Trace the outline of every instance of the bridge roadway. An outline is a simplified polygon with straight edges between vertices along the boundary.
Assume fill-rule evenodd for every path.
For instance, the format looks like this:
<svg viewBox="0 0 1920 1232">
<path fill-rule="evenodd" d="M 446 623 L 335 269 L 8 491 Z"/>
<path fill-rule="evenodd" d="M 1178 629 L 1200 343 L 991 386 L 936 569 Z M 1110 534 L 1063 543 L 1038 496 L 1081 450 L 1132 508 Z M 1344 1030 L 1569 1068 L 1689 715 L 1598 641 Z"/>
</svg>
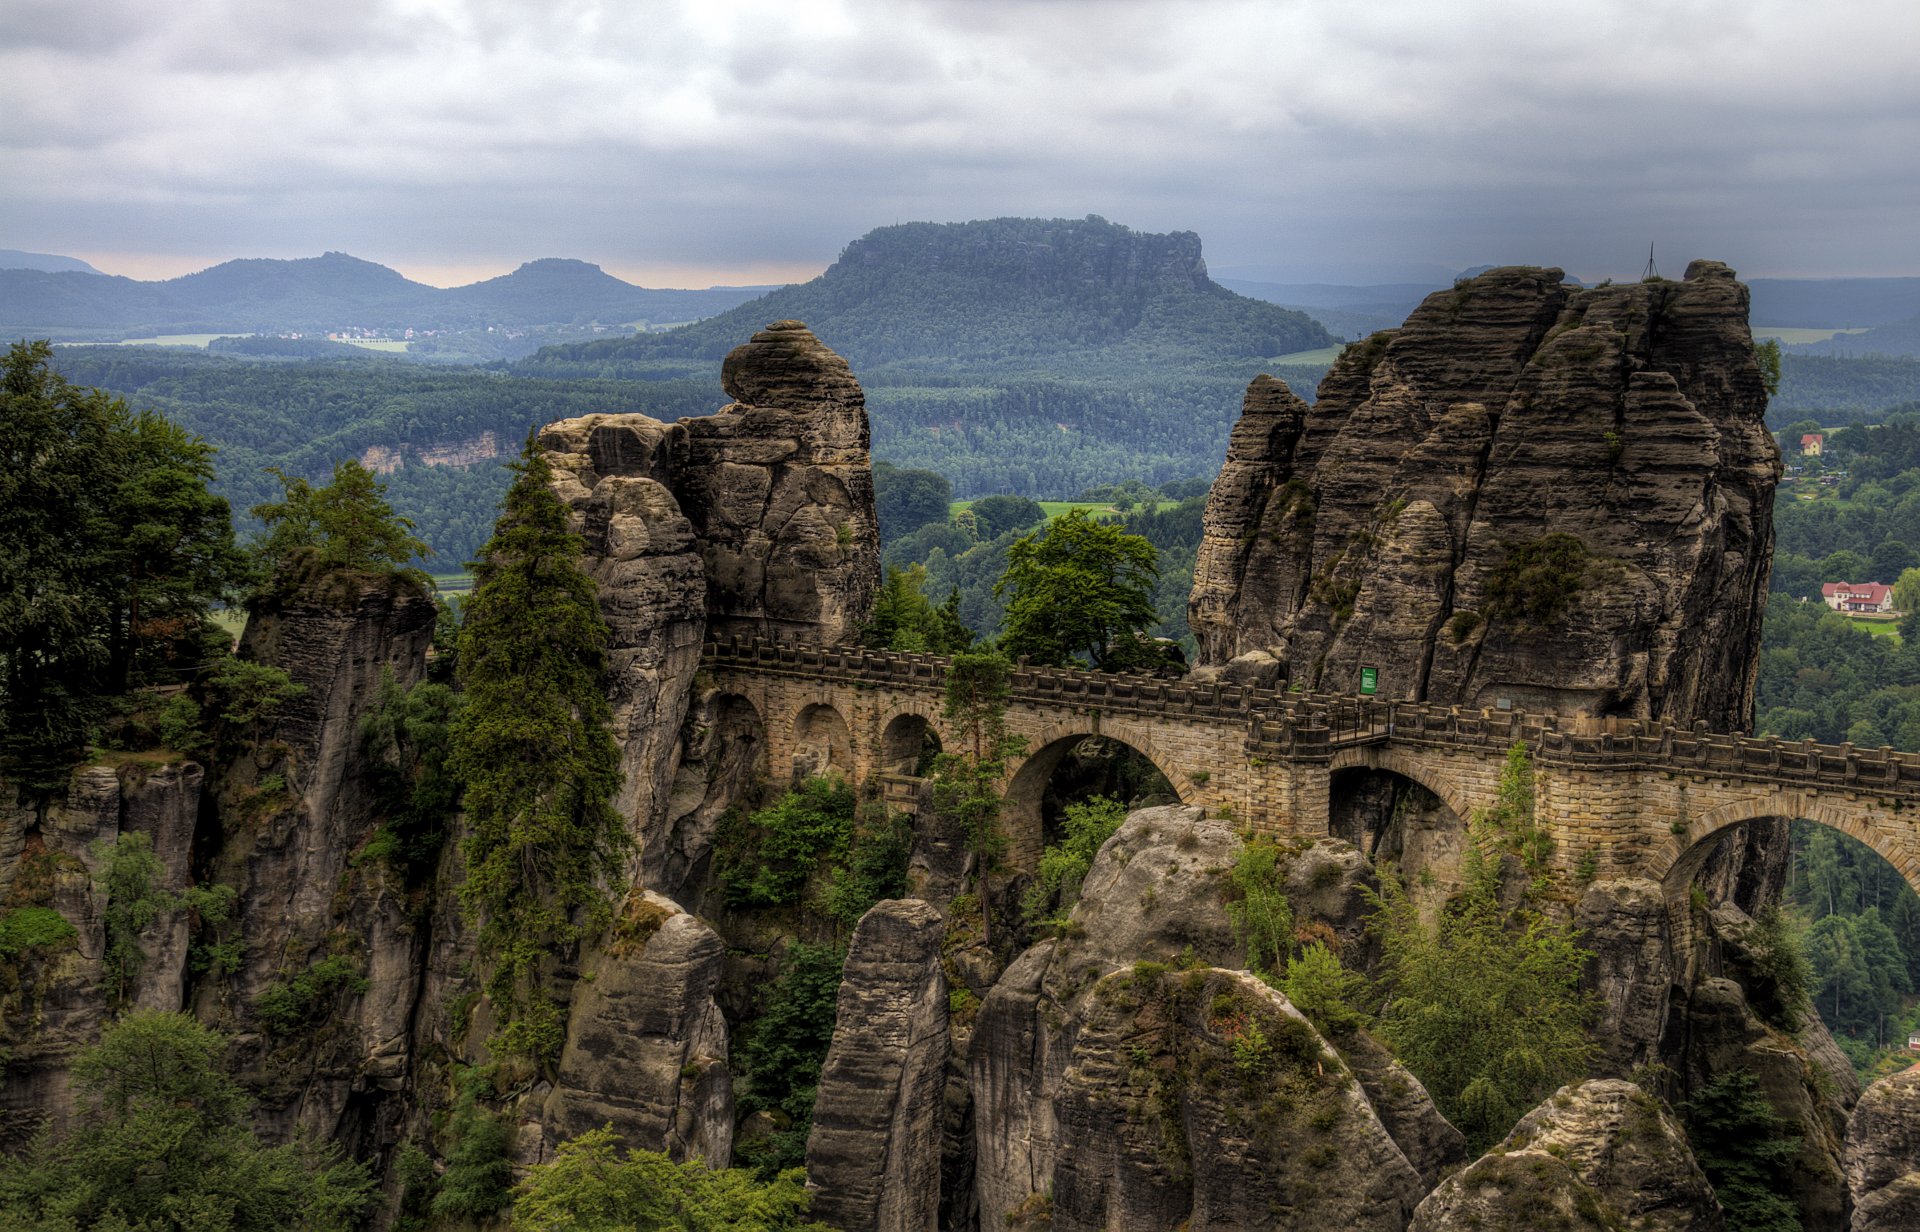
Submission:
<svg viewBox="0 0 1920 1232">
<path fill-rule="evenodd" d="M 1717 733 L 1653 721 L 1482 711 L 1372 698 L 1292 692 L 1023 665 L 1013 671 L 1007 728 L 1026 742 L 1007 779 L 1010 859 L 1030 868 L 1041 845 L 1040 801 L 1048 779 L 1071 747 L 1092 734 L 1122 742 L 1151 760 L 1185 802 L 1275 836 L 1319 836 L 1329 833 L 1333 792 L 1342 773 L 1364 768 L 1401 775 L 1436 795 L 1462 820 L 1493 805 L 1506 752 L 1515 741 L 1525 741 L 1535 764 L 1536 817 L 1555 837 L 1554 861 L 1570 873 L 1590 860 L 1594 875 L 1651 877 L 1682 895 L 1722 830 L 1759 817 L 1802 818 L 1837 829 L 1870 845 L 1920 891 L 1920 754 Z M 928 739 L 949 740 L 943 710 L 945 660 L 937 656 L 730 638 L 704 647 L 702 665 L 717 689 L 749 703 L 764 733 L 769 767 L 782 773 L 833 766 L 857 779 L 878 776 L 891 800 L 911 809 L 924 783 L 912 774 Z"/>
</svg>

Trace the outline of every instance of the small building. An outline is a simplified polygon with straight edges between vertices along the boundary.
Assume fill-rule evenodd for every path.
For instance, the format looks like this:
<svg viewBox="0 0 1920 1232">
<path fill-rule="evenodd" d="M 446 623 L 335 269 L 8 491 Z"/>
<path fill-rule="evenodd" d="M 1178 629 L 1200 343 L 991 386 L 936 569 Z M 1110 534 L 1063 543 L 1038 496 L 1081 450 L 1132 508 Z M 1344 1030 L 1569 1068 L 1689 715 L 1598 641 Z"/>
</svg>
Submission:
<svg viewBox="0 0 1920 1232">
<path fill-rule="evenodd" d="M 1822 586 L 1823 599 L 1832 610 L 1845 613 L 1883 614 L 1893 612 L 1892 586 L 1879 583 L 1827 583 Z"/>
<path fill-rule="evenodd" d="M 1914 1032 L 1909 1035 L 1907 1043 L 1908 1051 L 1914 1053 L 1920 1053 L 1920 1032 Z"/>
<path fill-rule="evenodd" d="M 1824 438 L 1823 434 L 1817 433 L 1803 434 L 1800 440 L 1800 451 L 1802 456 L 1809 457 L 1820 457 L 1823 452 Z"/>
</svg>

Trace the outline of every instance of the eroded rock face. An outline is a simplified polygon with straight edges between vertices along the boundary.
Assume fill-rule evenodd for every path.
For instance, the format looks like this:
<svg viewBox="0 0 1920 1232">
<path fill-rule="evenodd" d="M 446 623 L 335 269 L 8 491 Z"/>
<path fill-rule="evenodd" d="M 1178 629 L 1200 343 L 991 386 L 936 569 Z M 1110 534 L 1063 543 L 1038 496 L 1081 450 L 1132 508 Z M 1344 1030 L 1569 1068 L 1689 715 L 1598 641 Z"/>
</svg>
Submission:
<svg viewBox="0 0 1920 1232">
<path fill-rule="evenodd" d="M 1742 730 L 1749 720 L 1771 545 L 1770 507 L 1779 459 L 1762 421 L 1766 398 L 1746 322 L 1747 291 L 1723 264 L 1695 261 L 1684 281 L 1582 289 L 1563 284 L 1558 269 L 1501 268 L 1430 297 L 1402 326 L 1347 349 L 1308 408 L 1269 376 L 1254 381 L 1207 509 L 1189 616 L 1203 664 L 1271 674 L 1272 663 L 1304 687 L 1356 692 L 1361 665 L 1379 669 L 1379 695 L 1483 707 L 1505 696 L 1517 709 L 1706 720 L 1718 730 Z M 1573 535 L 1575 551 L 1523 587 L 1535 610 L 1503 585 L 1526 555 L 1555 547 L 1548 535 Z"/>
<path fill-rule="evenodd" d="M 1855 1106 L 1848 1126 L 1845 1165 L 1847 1181 L 1853 1204 L 1851 1232 L 1900 1232 L 1920 1226 L 1920 1066 L 1880 1079 L 1867 1088 Z"/>
<path fill-rule="evenodd" d="M 1054 1229 L 1137 1227 L 1337 1227 L 1400 1232 L 1425 1188 L 1342 1061 L 1283 996 L 1246 972 L 1149 966 L 1106 976 L 1093 990 L 1055 1103 L 1058 1131 L 1052 1189 Z"/>
<path fill-rule="evenodd" d="M 701 643 L 709 635 L 775 636 L 826 644 L 853 642 L 867 618 L 880 576 L 864 396 L 845 362 L 797 322 L 777 322 L 731 353 L 723 364 L 723 385 L 736 400 L 715 414 L 667 424 L 639 414 L 593 415 L 550 423 L 537 437 L 586 543 L 585 566 L 598 583 L 601 609 L 613 633 L 608 679 L 624 776 L 620 806 L 637 840 L 639 875 L 647 886 L 684 900 L 709 851 L 712 828 L 746 769 L 762 768 L 764 730 L 754 731 L 760 715 L 715 712 L 721 734 L 686 736 Z M 698 761 L 708 789 L 681 770 Z"/>
<path fill-rule="evenodd" d="M 880 582 L 879 543 L 868 448 L 870 435 L 863 394 L 845 361 L 823 345 L 798 321 L 775 322 L 728 355 L 722 367 L 722 385 L 736 401 L 710 417 L 681 420 L 689 440 L 689 460 L 677 489 L 697 533 L 706 569 L 710 628 L 716 634 L 776 636 L 842 644 L 854 642 Z"/>
<path fill-rule="evenodd" d="M 359 1147 L 358 1130 L 376 1116 L 374 1093 L 397 1093 L 406 1082 L 421 940 L 405 895 L 382 862 L 354 860 L 382 818 L 370 775 L 361 724 L 388 680 L 405 689 L 420 681 L 437 614 L 431 599 L 406 577 L 334 573 L 254 611 L 241 642 L 241 655 L 282 669 L 306 691 L 283 706 L 273 730 L 222 769 L 222 843 L 211 866 L 212 880 L 236 887 L 243 963 L 230 979 L 200 984 L 194 1008 L 199 1016 L 237 1034 L 232 1057 L 243 1079 L 260 1094 L 256 1127 L 272 1138 L 300 1128 Z M 296 1026 L 278 1025 L 261 1010 L 263 996 L 328 960 L 344 960 L 364 989 L 339 988 Z"/>
<path fill-rule="evenodd" d="M 583 966 L 583 977 L 575 986 L 556 1081 L 539 1120 L 549 1145 L 609 1123 L 629 1144 L 722 1168 L 730 1163 L 735 1118 L 726 1023 L 713 995 L 725 960 L 724 942 L 714 931 L 661 895 L 641 891 L 629 898 L 610 943 Z"/>
<path fill-rule="evenodd" d="M 948 1046 L 947 982 L 940 961 L 946 922 L 931 905 L 918 899 L 884 900 L 862 917 L 849 947 L 838 997 L 835 1031 L 818 1087 L 807 1151 L 808 1184 L 816 1191 L 813 1216 L 847 1232 L 930 1232 L 937 1227 L 941 1201 L 942 1139 Z"/>
<path fill-rule="evenodd" d="M 1188 1014 L 1174 1022 L 1131 995 L 1129 980 L 1187 964 L 1236 969 L 1246 961 L 1225 909 L 1228 876 L 1243 842 L 1231 826 L 1189 806 L 1167 806 L 1135 811 L 1100 850 L 1062 936 L 1034 946 L 1011 964 L 981 1005 L 968 1048 L 979 1217 L 983 1229 L 1017 1228 L 1052 1202 L 1054 1226 L 1171 1226 L 1190 1216 L 1194 1227 L 1276 1226 L 1276 1211 L 1304 1201 L 1316 1214 L 1282 1226 L 1334 1226 L 1347 1216 L 1308 1191 L 1319 1181 L 1361 1192 L 1380 1182 L 1378 1226 L 1401 1227 L 1430 1178 L 1465 1156 L 1459 1133 L 1441 1118 L 1419 1083 L 1366 1037 L 1332 1042 L 1346 1086 L 1341 1111 L 1329 1113 L 1352 1160 L 1384 1160 L 1377 1177 L 1358 1181 L 1323 1153 L 1276 1162 L 1258 1134 L 1260 1100 L 1242 1099 L 1233 1083 L 1190 1095 L 1175 1130 L 1164 1117 L 1144 1113 L 1128 1038 L 1153 1026 L 1170 1053 L 1232 1047 L 1214 1025 Z M 1327 840 L 1290 849 L 1284 874 L 1298 925 L 1323 929 L 1343 947 L 1353 943 L 1360 889 L 1370 875 L 1356 853 L 1345 843 Z M 1244 973 L 1171 970 L 1170 980 L 1241 981 L 1214 991 L 1296 1023 L 1292 1006 Z M 1161 1158 L 1176 1131 L 1194 1146 L 1190 1165 Z M 1328 1045 L 1302 1021 L 1317 1050 Z"/>
<path fill-rule="evenodd" d="M 1420 1204 L 1410 1227 L 1418 1232 L 1448 1232 L 1468 1229 L 1553 1227 L 1661 1232 L 1716 1232 L 1724 1225 L 1719 1205 L 1677 1122 L 1650 1096 L 1625 1080 L 1594 1080 L 1563 1087 L 1524 1118 L 1495 1150 L 1444 1182 Z"/>
</svg>

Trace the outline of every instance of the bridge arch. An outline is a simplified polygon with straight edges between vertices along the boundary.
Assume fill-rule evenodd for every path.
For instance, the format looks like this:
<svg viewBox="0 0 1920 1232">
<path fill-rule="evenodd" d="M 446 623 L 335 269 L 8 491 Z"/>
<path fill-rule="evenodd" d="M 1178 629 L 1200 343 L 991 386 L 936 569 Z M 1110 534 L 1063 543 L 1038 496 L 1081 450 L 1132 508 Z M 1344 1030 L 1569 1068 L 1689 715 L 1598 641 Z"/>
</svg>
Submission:
<svg viewBox="0 0 1920 1232">
<path fill-rule="evenodd" d="M 926 711 L 932 708 L 910 704 L 890 717 L 882 727 L 877 767 L 882 773 L 924 776 L 930 771 L 930 758 L 944 750 L 944 739 L 934 716 Z"/>
<path fill-rule="evenodd" d="M 846 719 L 833 704 L 825 702 L 811 702 L 802 705 L 795 714 L 791 727 L 796 773 L 818 774 L 833 770 L 851 779 L 857 771 L 858 765 L 850 727 Z"/>
<path fill-rule="evenodd" d="M 1188 802 L 1198 798 L 1198 787 L 1145 725 L 1108 719 L 1097 724 L 1077 722 L 1051 724 L 1028 736 L 1028 753 L 1012 767 L 1007 783 L 1004 819 L 1009 839 L 1009 859 L 1017 868 L 1035 868 L 1045 838 L 1042 803 L 1050 780 L 1068 753 L 1081 742 L 1095 737 L 1120 743 L 1146 759 L 1167 781 L 1179 801 Z"/>
<path fill-rule="evenodd" d="M 1684 833 L 1675 833 L 1654 852 L 1644 866 L 1649 877 L 1659 881 L 1670 900 L 1683 897 L 1717 846 L 1715 838 L 1746 822 L 1774 818 L 1803 820 L 1831 828 L 1859 841 L 1887 861 L 1916 891 L 1920 893 L 1920 841 L 1903 835 L 1912 825 L 1897 828 L 1878 823 L 1879 806 L 1868 802 L 1823 799 L 1820 795 L 1790 788 L 1772 788 L 1704 810 L 1687 820 Z"/>
<path fill-rule="evenodd" d="M 1329 779 L 1345 770 L 1364 769 L 1396 774 L 1423 788 L 1442 801 L 1464 823 L 1482 803 L 1468 797 L 1451 775 L 1402 750 L 1374 745 L 1343 749 L 1335 753 L 1329 765 Z"/>
</svg>

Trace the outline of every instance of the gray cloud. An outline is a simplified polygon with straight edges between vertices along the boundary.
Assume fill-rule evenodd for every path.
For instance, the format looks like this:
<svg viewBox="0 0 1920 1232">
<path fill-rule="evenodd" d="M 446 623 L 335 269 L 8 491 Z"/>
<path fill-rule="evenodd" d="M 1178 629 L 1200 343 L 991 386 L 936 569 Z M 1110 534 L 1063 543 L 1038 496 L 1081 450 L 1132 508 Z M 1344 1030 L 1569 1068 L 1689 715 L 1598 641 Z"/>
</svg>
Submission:
<svg viewBox="0 0 1920 1232">
<path fill-rule="evenodd" d="M 1693 254 L 1719 255 L 1751 273 L 1920 272 L 1920 239 L 1910 222 L 1920 176 L 1920 79 L 1904 60 L 1920 42 L 1920 5 L 1869 0 L 1836 6 L 1707 0 L 1548 6 L 1517 0 L 1046 2 L 693 0 L 689 3 L 359 0 L 322 6 L 181 0 L 169 5 L 15 0 L 17 36 L 0 49 L 0 244 L 45 251 L 222 257 L 344 249 L 393 263 L 502 269 L 536 255 L 576 255 L 625 271 L 820 266 L 863 230 L 898 220 L 1096 212 L 1140 228 L 1200 231 L 1212 262 L 1292 276 L 1392 276 L 1393 270 L 1503 260 L 1548 261 L 1586 274 L 1631 273 L 1650 240 L 1677 265 Z"/>
</svg>

